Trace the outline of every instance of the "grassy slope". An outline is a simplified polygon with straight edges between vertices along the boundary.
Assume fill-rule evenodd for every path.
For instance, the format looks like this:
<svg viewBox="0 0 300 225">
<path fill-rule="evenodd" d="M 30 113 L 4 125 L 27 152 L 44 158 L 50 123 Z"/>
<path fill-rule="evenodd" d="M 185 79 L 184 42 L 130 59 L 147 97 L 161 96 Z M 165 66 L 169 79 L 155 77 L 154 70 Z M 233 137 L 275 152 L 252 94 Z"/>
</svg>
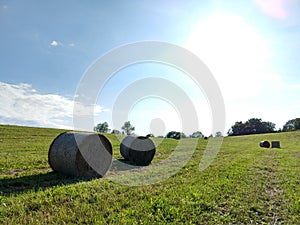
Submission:
<svg viewBox="0 0 300 225">
<path fill-rule="evenodd" d="M 203 172 L 198 171 L 199 162 L 208 141 L 200 139 L 196 150 L 192 158 L 185 167 L 169 179 L 155 185 L 138 187 L 123 186 L 112 182 L 105 178 L 88 181 L 84 181 L 68 177 L 52 172 L 47 161 L 47 155 L 49 146 L 52 141 L 63 130 L 18 127 L 14 126 L 0 126 L 0 224 L 49 223 L 55 224 L 72 223 L 81 223 L 147 224 L 183 223 L 188 224 L 227 224 L 231 223 L 244 224 L 256 223 L 276 224 L 282 222 L 286 224 L 298 224 L 300 219 L 300 132 L 232 137 L 225 137 L 221 150 L 213 163 Z M 178 142 L 175 140 L 165 140 L 157 149 L 157 153 L 153 163 L 167 157 Z M 258 147 L 259 142 L 264 139 L 269 140 L 281 140 L 282 149 L 263 149 Z M 112 142 L 116 158 L 120 158 L 118 149 L 119 141 L 115 136 L 106 135 Z"/>
</svg>

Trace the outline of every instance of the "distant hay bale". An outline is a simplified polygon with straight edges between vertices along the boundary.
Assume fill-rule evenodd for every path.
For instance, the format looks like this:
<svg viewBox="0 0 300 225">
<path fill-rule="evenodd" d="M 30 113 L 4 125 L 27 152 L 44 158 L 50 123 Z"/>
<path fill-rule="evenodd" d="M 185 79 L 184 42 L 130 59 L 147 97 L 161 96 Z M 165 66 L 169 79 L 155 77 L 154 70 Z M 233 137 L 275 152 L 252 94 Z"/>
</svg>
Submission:
<svg viewBox="0 0 300 225">
<path fill-rule="evenodd" d="M 104 136 L 99 134 L 91 133 L 65 132 L 56 137 L 53 141 L 49 149 L 48 156 L 48 160 L 51 167 L 54 171 L 63 173 L 67 175 L 75 176 L 80 177 L 86 179 L 98 178 L 103 177 L 110 167 L 112 162 L 112 146 L 108 139 Z"/>
<path fill-rule="evenodd" d="M 272 141 L 271 144 L 271 148 L 280 148 L 280 141 Z"/>
<path fill-rule="evenodd" d="M 260 143 L 260 147 L 266 148 L 270 148 L 270 142 L 266 141 L 261 141 Z"/>
<path fill-rule="evenodd" d="M 148 165 L 150 164 L 154 157 L 156 150 L 155 146 L 152 140 L 147 137 L 141 136 L 126 136 L 122 141 L 120 147 L 120 152 L 121 154 L 124 158 L 125 159 L 138 165 L 144 165 L 142 166 Z"/>
</svg>

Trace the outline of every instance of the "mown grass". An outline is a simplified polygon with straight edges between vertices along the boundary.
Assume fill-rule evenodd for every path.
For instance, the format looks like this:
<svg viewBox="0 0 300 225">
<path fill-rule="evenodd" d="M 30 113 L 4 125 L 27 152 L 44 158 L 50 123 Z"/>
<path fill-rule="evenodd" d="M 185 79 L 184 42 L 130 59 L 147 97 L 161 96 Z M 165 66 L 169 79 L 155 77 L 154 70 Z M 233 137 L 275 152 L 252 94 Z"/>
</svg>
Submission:
<svg viewBox="0 0 300 225">
<path fill-rule="evenodd" d="M 197 147 L 189 162 L 173 176 L 168 179 L 153 185 L 133 187 L 112 182 L 109 178 L 111 170 L 106 178 L 86 181 L 58 174 L 51 171 L 47 161 L 47 155 L 49 146 L 52 141 L 63 130 L 18 127 L 14 126 L 0 126 L 0 224 L 7 224 L 118 224 L 250 224 L 300 224 L 300 132 L 282 133 L 233 137 L 226 137 L 219 153 L 213 163 L 205 170 L 199 173 L 199 163 L 203 154 L 207 141 L 199 138 Z M 179 141 L 167 139 L 163 140 L 153 139 L 159 144 L 153 164 L 167 158 Z M 263 149 L 259 147 L 259 141 L 264 140 L 280 140 L 282 148 L 278 149 Z M 112 135 L 106 135 L 112 143 L 116 159 L 121 159 L 119 152 L 119 139 Z M 185 143 L 188 147 L 188 138 Z"/>
</svg>

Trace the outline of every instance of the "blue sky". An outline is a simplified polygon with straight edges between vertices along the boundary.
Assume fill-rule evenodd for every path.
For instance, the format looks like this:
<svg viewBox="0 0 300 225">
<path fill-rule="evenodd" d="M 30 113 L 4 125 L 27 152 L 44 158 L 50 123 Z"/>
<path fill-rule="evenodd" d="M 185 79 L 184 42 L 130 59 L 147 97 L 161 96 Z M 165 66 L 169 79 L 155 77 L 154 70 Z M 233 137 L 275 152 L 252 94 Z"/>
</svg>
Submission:
<svg viewBox="0 0 300 225">
<path fill-rule="evenodd" d="M 298 0 L 200 1 L 111 1 L 11 1 L 0 0 L 0 97 L 1 101 L 0 114 L 0 123 L 47 127 L 72 128 L 73 99 L 78 85 L 85 72 L 94 61 L 108 51 L 121 45 L 138 41 L 152 40 L 168 42 L 184 47 L 198 56 L 210 69 L 217 80 L 224 97 L 226 109 L 226 130 L 236 121 L 243 121 L 254 117 L 273 122 L 280 128 L 286 121 L 300 116 L 299 98 L 300 94 L 300 18 L 299 14 L 300 4 Z M 203 92 L 182 72 L 168 66 L 145 63 L 125 68 L 114 75 L 99 95 L 95 109 L 95 123 L 108 121 L 112 128 L 120 129 L 119 125 L 114 126 L 112 116 L 113 104 L 120 93 L 134 81 L 152 76 L 167 79 L 181 87 L 194 102 L 199 116 L 199 130 L 208 135 L 212 132 L 210 107 Z M 180 118 L 173 106 L 166 101 L 150 97 L 133 105 L 127 117 L 135 125 L 137 134 L 145 134 L 154 131 L 158 135 L 174 129 L 181 130 Z"/>
</svg>

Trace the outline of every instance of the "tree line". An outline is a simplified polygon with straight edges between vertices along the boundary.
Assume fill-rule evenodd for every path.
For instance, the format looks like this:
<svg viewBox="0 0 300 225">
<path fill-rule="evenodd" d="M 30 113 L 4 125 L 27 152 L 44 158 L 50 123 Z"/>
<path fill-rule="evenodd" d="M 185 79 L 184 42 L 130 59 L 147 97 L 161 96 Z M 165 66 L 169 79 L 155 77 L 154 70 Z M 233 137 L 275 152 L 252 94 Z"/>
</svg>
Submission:
<svg viewBox="0 0 300 225">
<path fill-rule="evenodd" d="M 282 129 L 276 130 L 276 126 L 274 123 L 267 121 L 262 121 L 262 119 L 254 118 L 252 118 L 243 123 L 242 121 L 237 122 L 229 129 L 228 134 L 230 136 L 237 136 L 241 135 L 258 134 L 268 133 L 281 132 L 286 132 L 291 131 L 300 130 L 300 118 L 296 118 L 288 121 L 285 124 Z"/>
<path fill-rule="evenodd" d="M 236 122 L 231 127 L 227 133 L 230 136 L 234 136 L 254 134 L 258 134 L 280 132 L 286 132 L 291 131 L 300 130 L 300 118 L 293 119 L 286 122 L 282 129 L 276 130 L 276 125 L 274 123 L 257 118 L 252 118 L 244 122 L 240 121 Z M 122 131 L 115 129 L 111 131 L 107 122 L 100 123 L 95 126 L 94 129 L 95 132 L 99 132 L 117 134 L 122 134 L 131 135 L 135 131 L 135 127 L 129 122 L 131 121 L 126 121 L 121 128 Z M 197 131 L 188 136 L 182 132 L 175 131 L 171 131 L 166 134 L 166 138 L 178 139 L 185 138 L 203 138 L 207 139 L 208 137 L 204 136 L 201 131 Z M 214 137 L 218 137 L 223 136 L 222 132 L 216 132 Z M 146 136 L 154 137 L 153 133 Z M 213 135 L 208 136 L 213 138 Z M 158 137 L 163 137 L 162 135 Z"/>
<path fill-rule="evenodd" d="M 110 128 L 109 130 L 109 126 L 107 122 L 100 123 L 95 126 L 94 129 L 95 132 L 109 133 L 111 131 L 112 134 L 123 134 L 130 135 L 135 131 L 135 127 L 129 122 L 131 121 L 126 121 L 122 127 L 121 126 L 122 133 L 120 130 L 114 129 L 113 128 L 112 132 Z"/>
</svg>

